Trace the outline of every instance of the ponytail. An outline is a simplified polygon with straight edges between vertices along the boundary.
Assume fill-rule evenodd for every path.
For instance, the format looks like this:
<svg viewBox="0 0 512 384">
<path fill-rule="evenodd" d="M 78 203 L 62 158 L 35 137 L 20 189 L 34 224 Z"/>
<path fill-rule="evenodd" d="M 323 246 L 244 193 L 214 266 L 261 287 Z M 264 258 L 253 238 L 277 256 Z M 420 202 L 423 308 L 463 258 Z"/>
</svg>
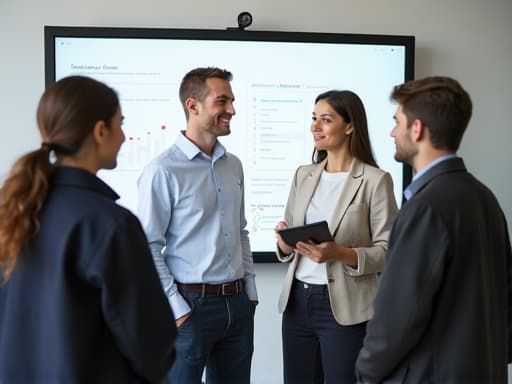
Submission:
<svg viewBox="0 0 512 384">
<path fill-rule="evenodd" d="M 44 141 L 39 149 L 25 155 L 16 162 L 0 190 L 0 283 L 6 283 L 16 265 L 21 253 L 39 231 L 40 223 L 40 214 L 48 195 L 54 168 L 53 164 L 59 160 L 57 155 L 72 155 L 79 151 L 85 140 L 91 133 L 97 121 L 110 122 L 119 107 L 119 99 L 114 90 L 99 81 L 84 76 L 69 76 L 58 81 L 47 88 L 40 99 L 36 114 L 38 128 Z"/>
<path fill-rule="evenodd" d="M 23 249 L 29 241 L 39 230 L 39 215 L 48 194 L 49 181 L 52 176 L 54 168 L 49 160 L 51 148 L 44 142 L 40 149 L 31 152 L 18 159 L 4 183 L 0 189 L 0 282 L 5 283 L 9 278 Z"/>
</svg>

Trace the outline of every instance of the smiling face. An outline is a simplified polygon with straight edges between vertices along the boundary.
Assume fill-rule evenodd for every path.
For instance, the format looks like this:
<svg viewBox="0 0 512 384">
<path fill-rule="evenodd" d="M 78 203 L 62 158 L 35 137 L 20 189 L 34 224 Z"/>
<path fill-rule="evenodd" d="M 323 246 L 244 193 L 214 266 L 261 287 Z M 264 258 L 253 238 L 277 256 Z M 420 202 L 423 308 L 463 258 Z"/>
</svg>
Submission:
<svg viewBox="0 0 512 384">
<path fill-rule="evenodd" d="M 201 101 L 196 102 L 197 111 L 196 122 L 199 127 L 205 132 L 215 136 L 224 136 L 230 134 L 230 124 L 231 118 L 236 114 L 233 104 L 234 98 L 230 83 L 226 80 L 219 78 L 210 78 L 206 80 L 206 84 L 209 90 L 205 98 Z"/>
<path fill-rule="evenodd" d="M 313 135 L 315 149 L 331 151 L 342 149 L 343 147 L 348 146 L 349 140 L 349 135 L 352 131 L 352 125 L 346 122 L 330 105 L 325 99 L 321 99 L 316 103 L 312 116 L 311 131 Z"/>
</svg>

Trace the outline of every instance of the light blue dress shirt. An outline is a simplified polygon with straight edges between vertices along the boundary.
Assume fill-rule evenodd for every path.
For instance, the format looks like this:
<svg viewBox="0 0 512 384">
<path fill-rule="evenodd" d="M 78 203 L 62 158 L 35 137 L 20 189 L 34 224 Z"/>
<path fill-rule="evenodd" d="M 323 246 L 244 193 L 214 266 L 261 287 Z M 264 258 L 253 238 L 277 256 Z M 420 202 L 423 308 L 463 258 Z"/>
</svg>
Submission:
<svg viewBox="0 0 512 384">
<path fill-rule="evenodd" d="M 411 182 L 404 191 L 403 193 L 406 200 L 410 200 L 414 194 L 414 183 L 418 180 L 426 173 L 432 168 L 436 165 L 446 160 L 458 157 L 455 153 L 441 156 L 427 165 L 419 172 L 414 175 Z"/>
<path fill-rule="evenodd" d="M 205 154 L 181 132 L 174 144 L 145 167 L 138 181 L 138 216 L 145 231 L 160 279 L 176 318 L 183 316 L 190 311 L 190 307 L 177 290 L 176 282 L 217 284 L 244 278 L 246 291 L 250 300 L 257 300 L 252 253 L 250 249 L 244 205 L 244 185 L 242 165 L 237 157 L 227 152 L 222 144 L 217 141 L 211 157 Z"/>
</svg>

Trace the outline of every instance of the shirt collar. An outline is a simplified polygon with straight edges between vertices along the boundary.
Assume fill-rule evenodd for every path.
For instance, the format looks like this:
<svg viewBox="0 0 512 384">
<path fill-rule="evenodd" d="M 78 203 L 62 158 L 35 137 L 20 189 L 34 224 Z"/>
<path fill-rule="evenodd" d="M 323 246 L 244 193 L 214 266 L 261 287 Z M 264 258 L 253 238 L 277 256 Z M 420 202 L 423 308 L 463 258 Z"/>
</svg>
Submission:
<svg viewBox="0 0 512 384">
<path fill-rule="evenodd" d="M 444 161 L 459 157 L 455 154 L 447 154 L 437 158 L 426 166 L 419 172 L 414 175 L 411 182 L 404 191 L 403 193 L 406 200 L 410 200 L 414 194 L 414 186 L 422 176 L 426 174 L 430 169 Z"/>
<path fill-rule="evenodd" d="M 208 159 L 210 159 L 214 162 L 218 159 L 225 155 L 226 151 L 225 147 L 217 140 L 212 153 L 211 157 L 206 154 L 190 140 L 185 136 L 185 131 L 181 131 L 177 138 L 175 143 L 178 148 L 182 151 L 189 160 L 191 160 L 197 156 L 200 155 Z"/>
<path fill-rule="evenodd" d="M 67 166 L 56 166 L 52 182 L 55 185 L 65 185 L 84 189 L 88 189 L 100 194 L 114 201 L 119 199 L 119 195 L 106 184 L 106 183 L 90 172 L 80 168 Z"/>
</svg>

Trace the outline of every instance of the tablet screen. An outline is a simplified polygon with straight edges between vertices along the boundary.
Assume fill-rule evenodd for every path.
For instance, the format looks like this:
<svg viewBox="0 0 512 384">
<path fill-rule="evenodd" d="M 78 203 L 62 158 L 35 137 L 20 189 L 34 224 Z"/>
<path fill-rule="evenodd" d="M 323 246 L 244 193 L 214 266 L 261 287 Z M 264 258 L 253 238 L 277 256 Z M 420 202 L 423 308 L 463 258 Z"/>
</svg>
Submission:
<svg viewBox="0 0 512 384">
<path fill-rule="evenodd" d="M 300 241 L 306 242 L 310 240 L 318 244 L 328 241 L 332 241 L 333 239 L 328 227 L 327 221 L 320 221 L 322 222 L 317 222 L 300 226 L 291 227 L 284 229 L 280 230 L 279 233 L 284 241 L 289 245 L 295 247 L 296 243 Z"/>
</svg>

